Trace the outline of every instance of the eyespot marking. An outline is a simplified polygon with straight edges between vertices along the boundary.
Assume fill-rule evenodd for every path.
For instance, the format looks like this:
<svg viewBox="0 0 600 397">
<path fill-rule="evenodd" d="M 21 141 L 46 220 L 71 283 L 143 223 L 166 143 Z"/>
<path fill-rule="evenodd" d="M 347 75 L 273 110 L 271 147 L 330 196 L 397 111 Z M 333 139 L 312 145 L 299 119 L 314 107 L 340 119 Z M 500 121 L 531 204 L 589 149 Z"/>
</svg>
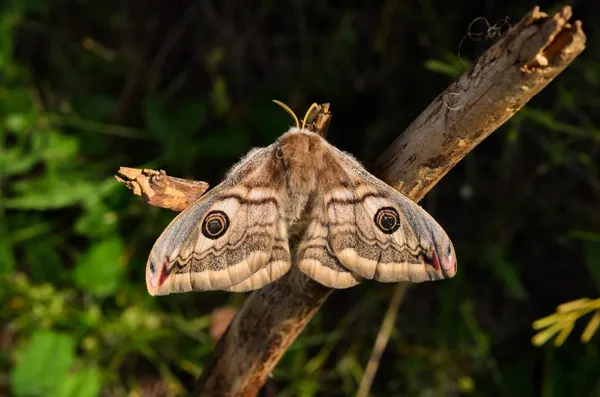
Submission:
<svg viewBox="0 0 600 397">
<path fill-rule="evenodd" d="M 153 276 L 156 272 L 156 267 L 155 262 L 153 257 L 152 259 L 151 257 L 149 266 L 150 276 Z"/>
<path fill-rule="evenodd" d="M 202 234 L 206 237 L 210 239 L 216 239 L 222 236 L 227 230 L 230 224 L 228 216 L 224 212 L 220 211 L 210 211 L 206 216 L 202 224 L 201 228 Z"/>
<path fill-rule="evenodd" d="M 383 207 L 378 210 L 374 217 L 375 226 L 376 225 L 380 231 L 386 234 L 391 234 L 400 228 L 400 217 L 396 209 L 391 207 Z"/>
</svg>

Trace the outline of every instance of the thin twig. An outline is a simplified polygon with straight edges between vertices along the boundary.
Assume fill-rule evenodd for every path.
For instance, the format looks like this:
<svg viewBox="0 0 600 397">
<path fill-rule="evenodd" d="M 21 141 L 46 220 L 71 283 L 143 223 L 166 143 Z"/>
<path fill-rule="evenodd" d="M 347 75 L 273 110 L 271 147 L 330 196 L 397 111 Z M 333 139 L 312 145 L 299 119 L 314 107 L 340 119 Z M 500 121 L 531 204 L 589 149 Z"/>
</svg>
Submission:
<svg viewBox="0 0 600 397">
<path fill-rule="evenodd" d="M 147 169 L 137 169 L 125 167 L 121 167 L 115 177 L 118 181 L 124 183 L 134 194 L 143 196 L 150 205 L 171 209 L 175 211 L 181 211 L 188 207 L 208 190 L 209 184 L 201 181 L 192 181 L 174 177 L 167 176 L 165 171 L 161 170 L 159 171 Z"/>
<path fill-rule="evenodd" d="M 386 312 L 376 339 L 373 349 L 363 376 L 360 383 L 356 397 L 368 397 L 369 391 L 376 373 L 383 353 L 387 345 L 392 330 L 394 326 L 398 311 L 406 293 L 408 285 L 407 283 L 400 283 L 395 286 L 392 297 Z"/>
</svg>

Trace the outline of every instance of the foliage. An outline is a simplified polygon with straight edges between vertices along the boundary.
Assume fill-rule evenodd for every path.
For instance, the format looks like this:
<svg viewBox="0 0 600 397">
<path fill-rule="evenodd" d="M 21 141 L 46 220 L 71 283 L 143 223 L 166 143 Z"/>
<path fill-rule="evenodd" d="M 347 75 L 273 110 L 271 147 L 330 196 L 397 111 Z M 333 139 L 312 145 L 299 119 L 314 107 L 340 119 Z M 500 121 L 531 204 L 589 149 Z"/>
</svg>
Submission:
<svg viewBox="0 0 600 397">
<path fill-rule="evenodd" d="M 557 334 L 555 341 L 556 346 L 562 345 L 573 330 L 576 321 L 583 316 L 593 312 L 591 317 L 581 336 L 581 342 L 588 343 L 600 325 L 600 299 L 591 300 L 586 298 L 580 299 L 565 303 L 558 306 L 556 313 L 537 320 L 533 323 L 534 330 L 540 330 L 532 339 L 533 344 L 539 346 L 544 344 Z"/>
<path fill-rule="evenodd" d="M 228 168 L 252 146 L 270 144 L 290 123 L 289 116 L 270 101 L 279 98 L 301 114 L 311 102 L 331 102 L 334 115 L 329 140 L 369 164 L 420 111 L 489 45 L 490 41 L 462 40 L 471 21 L 483 14 L 491 20 L 518 19 L 529 9 L 518 2 L 387 2 L 377 5 L 258 1 L 159 3 L 16 0 L 0 4 L 0 343 L 0 396 L 65 396 L 186 395 L 214 347 L 212 310 L 220 306 L 239 306 L 243 295 L 217 292 L 151 298 L 145 290 L 144 266 L 149 250 L 174 213 L 145 205 L 112 178 L 119 166 L 163 168 L 171 175 L 217 182 Z M 598 296 L 600 285 L 600 118 L 600 59 L 595 21 L 600 11 L 591 2 L 575 7 L 588 35 L 588 51 L 532 102 L 472 152 L 421 203 L 445 228 L 455 244 L 460 272 L 451 282 L 422 284 L 409 292 L 373 386 L 372 396 L 407 395 L 555 396 L 599 394 L 598 354 L 594 338 L 584 345 L 563 338 L 578 316 L 598 303 L 592 299 L 576 310 L 564 310 L 541 321 L 543 340 L 558 334 L 564 345 L 558 350 L 531 346 L 531 323 L 561 303 L 582 296 Z M 279 396 L 354 395 L 393 287 L 371 283 L 334 293 L 279 364 L 268 387 Z"/>
</svg>

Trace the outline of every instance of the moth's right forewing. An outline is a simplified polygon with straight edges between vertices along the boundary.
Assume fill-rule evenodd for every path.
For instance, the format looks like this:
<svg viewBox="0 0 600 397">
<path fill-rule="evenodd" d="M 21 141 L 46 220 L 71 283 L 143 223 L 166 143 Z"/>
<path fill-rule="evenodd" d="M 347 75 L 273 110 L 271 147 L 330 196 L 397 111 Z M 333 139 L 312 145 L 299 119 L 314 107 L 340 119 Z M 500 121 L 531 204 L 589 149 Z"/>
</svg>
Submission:
<svg viewBox="0 0 600 397">
<path fill-rule="evenodd" d="M 329 243 L 336 256 L 346 268 L 365 278 L 386 282 L 396 282 L 401 281 L 420 282 L 453 277 L 456 272 L 456 258 L 451 242 L 439 224 L 418 205 L 369 173 L 349 155 L 331 146 L 331 164 L 325 168 L 321 176 L 325 182 L 320 185 L 327 185 L 323 195 L 325 205 L 327 209 L 327 222 L 330 226 Z"/>
</svg>

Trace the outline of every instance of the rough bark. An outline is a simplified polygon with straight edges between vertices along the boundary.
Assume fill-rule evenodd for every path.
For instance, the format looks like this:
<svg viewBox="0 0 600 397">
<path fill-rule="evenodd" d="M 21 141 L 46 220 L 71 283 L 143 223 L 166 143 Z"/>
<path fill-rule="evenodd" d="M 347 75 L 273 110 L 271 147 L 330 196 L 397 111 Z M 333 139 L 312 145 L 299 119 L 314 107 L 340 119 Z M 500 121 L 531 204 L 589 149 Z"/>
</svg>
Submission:
<svg viewBox="0 0 600 397">
<path fill-rule="evenodd" d="M 573 12 L 568 5 L 551 17 L 535 8 L 484 53 L 460 79 L 451 85 L 435 99 L 380 157 L 374 166 L 374 173 L 383 180 L 415 201 L 419 200 L 459 161 L 486 137 L 502 125 L 567 67 L 584 50 L 586 37 L 582 30 L 580 21 L 568 24 Z"/>
<path fill-rule="evenodd" d="M 570 25 L 571 7 L 566 7 L 550 18 L 536 7 L 476 61 L 470 70 L 438 96 L 378 160 L 373 173 L 415 201 L 419 201 L 449 170 L 487 136 L 499 127 L 541 90 L 582 52 L 585 46 L 585 36 L 578 21 Z M 293 269 L 287 276 L 249 295 L 227 330 L 218 343 L 194 391 L 194 396 L 255 396 L 280 358 L 332 291 Z M 182 191 L 177 189 L 182 180 L 163 175 L 151 186 L 146 183 L 150 170 L 138 170 L 129 186 L 138 188 L 138 192 L 147 197 L 150 204 L 180 210 L 192 203 L 206 190 L 204 185 L 196 185 L 190 180 Z M 319 116 L 310 128 L 325 130 L 329 122 L 328 103 L 318 109 L 320 114 L 328 113 L 319 123 Z M 155 195 L 150 198 L 145 189 L 149 186 Z"/>
</svg>

